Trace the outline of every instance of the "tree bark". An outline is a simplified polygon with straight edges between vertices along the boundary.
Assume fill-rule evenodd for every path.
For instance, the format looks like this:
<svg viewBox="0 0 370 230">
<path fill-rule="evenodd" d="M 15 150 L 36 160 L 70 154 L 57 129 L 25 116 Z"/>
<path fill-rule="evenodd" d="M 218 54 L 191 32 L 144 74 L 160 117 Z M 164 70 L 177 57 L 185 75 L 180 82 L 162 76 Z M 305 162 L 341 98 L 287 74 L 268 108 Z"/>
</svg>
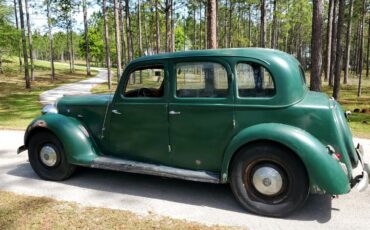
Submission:
<svg viewBox="0 0 370 230">
<path fill-rule="evenodd" d="M 120 80 L 122 74 L 121 57 L 121 41 L 120 28 L 119 13 L 119 9 L 118 0 L 114 0 L 114 17 L 115 35 L 116 54 L 117 76 L 117 80 L 119 83 L 119 78 Z"/>
<path fill-rule="evenodd" d="M 50 7 L 51 5 L 51 0 L 47 0 L 47 12 L 48 28 L 48 32 L 50 47 L 49 45 L 50 51 L 50 55 L 51 73 L 51 80 L 53 81 L 55 78 L 55 74 L 54 59 L 54 55 L 53 38 L 52 30 L 51 19 L 51 11 Z"/>
<path fill-rule="evenodd" d="M 18 48 L 18 52 L 19 60 L 20 70 L 22 70 L 22 51 L 21 46 L 22 48 L 21 43 L 22 45 L 21 37 L 18 42 L 19 46 Z M 19 29 L 18 17 L 17 8 L 17 0 L 14 0 L 14 11 L 16 26 L 17 32 Z"/>
<path fill-rule="evenodd" d="M 311 69 L 310 88 L 311 90 L 321 92 L 321 76 L 322 50 L 322 40 L 323 14 L 323 0 L 313 0 L 313 10 L 312 27 L 311 50 L 312 50 L 311 55 Z"/>
<path fill-rule="evenodd" d="M 155 7 L 156 23 L 156 53 L 159 54 L 160 52 L 160 31 L 159 18 L 159 14 L 158 10 L 159 12 L 158 0 L 156 0 L 155 3 Z"/>
<path fill-rule="evenodd" d="M 343 55 L 342 48 L 342 34 L 344 17 L 345 5 L 345 0 L 339 0 L 339 9 L 338 16 L 337 31 L 336 50 L 336 54 L 335 73 L 334 80 L 333 97 L 337 100 L 338 100 L 340 95 L 340 77 L 342 68 L 342 59 Z"/>
<path fill-rule="evenodd" d="M 277 37 L 277 0 L 274 0 L 273 3 L 273 17 L 272 28 L 271 43 L 271 47 L 272 49 L 276 49 Z M 322 19 L 322 12 L 321 13 L 321 21 Z M 322 29 L 322 24 L 321 27 Z M 322 11 L 322 9 L 320 10 Z M 321 38 L 320 39 L 321 41 Z"/>
<path fill-rule="evenodd" d="M 208 18 L 207 20 L 208 24 L 207 29 L 208 29 L 207 33 L 209 34 L 207 36 L 208 40 L 207 45 L 208 45 L 207 49 L 216 49 L 217 47 L 217 29 L 216 25 L 217 21 L 217 14 L 216 7 L 217 1 L 215 0 L 208 0 L 208 4 L 207 8 L 208 12 L 207 14 Z"/>
<path fill-rule="evenodd" d="M 346 42 L 345 55 L 344 59 L 345 63 L 345 68 L 344 75 L 343 84 L 347 84 L 348 80 L 349 66 L 350 53 L 351 35 L 352 25 L 353 7 L 353 0 L 350 0 L 349 7 L 350 5 L 348 19 L 347 23 Z"/>
<path fill-rule="evenodd" d="M 85 50 L 85 54 L 86 68 L 87 76 L 90 76 L 91 74 L 90 61 L 90 50 L 89 43 L 88 30 L 87 13 L 87 5 L 86 0 L 83 0 L 82 3 L 83 11 L 84 29 Z"/>
<path fill-rule="evenodd" d="M 329 81 L 328 85 L 332 87 L 333 86 L 334 74 L 336 59 L 336 41 L 337 35 L 336 10 L 338 0 L 333 0 L 334 2 L 333 1 L 334 6 L 333 11 L 332 31 L 331 44 L 331 57 L 330 68 Z"/>
<path fill-rule="evenodd" d="M 171 35 L 171 52 L 174 52 L 175 50 L 175 26 L 174 13 L 175 7 L 174 9 L 174 4 L 173 0 L 171 0 L 171 32 L 172 30 Z"/>
<path fill-rule="evenodd" d="M 252 15 L 251 8 L 251 4 L 249 4 L 248 11 L 248 31 L 249 47 L 253 46 L 252 45 L 252 38 L 251 23 L 251 13 Z"/>
<path fill-rule="evenodd" d="M 126 22 L 126 28 L 127 42 L 128 60 L 129 61 L 131 61 L 133 58 L 133 45 L 132 38 L 131 23 L 130 19 L 129 4 L 129 0 L 125 0 Z"/>
<path fill-rule="evenodd" d="M 326 40 L 327 42 L 326 53 L 325 57 L 326 55 L 325 77 L 325 81 L 328 81 L 330 73 L 331 63 L 331 58 L 332 36 L 333 28 L 332 30 L 334 6 L 333 1 L 329 1 L 328 19 L 327 28 L 327 35 Z"/>
<path fill-rule="evenodd" d="M 28 39 L 29 45 L 28 43 L 29 49 L 29 53 L 31 68 L 31 79 L 32 81 L 35 80 L 34 71 L 34 64 L 32 40 L 32 32 L 30 23 L 29 10 L 28 0 L 25 0 L 25 7 L 26 13 L 27 25 L 28 35 Z"/>
<path fill-rule="evenodd" d="M 261 18 L 260 23 L 260 46 L 264 48 L 266 45 L 266 5 L 265 0 L 261 0 L 260 3 Z"/>
<path fill-rule="evenodd" d="M 362 0 L 362 5 L 361 22 L 361 31 L 359 39 L 360 39 L 359 56 L 359 74 L 358 89 L 357 96 L 360 97 L 361 97 L 362 93 L 362 81 L 363 59 L 363 55 L 364 33 L 365 20 L 366 10 L 366 0 Z"/>
<path fill-rule="evenodd" d="M 120 15 L 121 23 L 120 22 L 121 28 L 121 40 L 122 48 L 121 53 L 123 58 L 122 60 L 122 64 L 120 65 L 126 65 L 127 60 L 126 59 L 126 49 L 125 32 L 125 20 L 124 15 L 123 0 L 119 0 Z"/>
<path fill-rule="evenodd" d="M 370 49 L 370 17 L 368 20 L 368 29 L 367 44 L 367 51 L 366 66 L 366 78 L 370 77 L 369 76 L 369 65 L 370 59 L 369 61 Z"/>
<path fill-rule="evenodd" d="M 233 28 L 232 20 L 233 6 L 233 2 L 230 0 L 229 3 L 229 16 L 228 14 L 229 18 L 228 33 L 228 47 L 231 48 L 232 46 L 232 42 L 233 32 L 232 28 Z"/>
<path fill-rule="evenodd" d="M 109 39 L 108 22 L 108 18 L 107 11 L 106 0 L 104 0 L 102 1 L 103 7 L 102 5 L 103 11 L 104 29 L 104 37 L 105 53 L 106 65 L 108 73 L 108 87 L 110 90 L 112 86 L 111 81 L 111 65 L 109 43 Z"/>
<path fill-rule="evenodd" d="M 29 76 L 28 55 L 27 57 L 27 46 L 26 41 L 25 28 L 24 17 L 22 4 L 22 0 L 18 0 L 19 11 L 20 15 L 20 23 L 21 27 L 22 45 L 23 49 L 24 65 L 25 79 L 25 83 L 26 89 L 30 89 L 31 88 L 31 84 Z"/>
<path fill-rule="evenodd" d="M 170 52 L 171 40 L 171 34 L 170 25 L 171 27 L 170 18 L 170 13 L 172 9 L 171 1 L 170 0 L 166 0 L 165 3 L 165 18 L 166 38 L 166 45 L 165 50 L 166 52 Z"/>
</svg>

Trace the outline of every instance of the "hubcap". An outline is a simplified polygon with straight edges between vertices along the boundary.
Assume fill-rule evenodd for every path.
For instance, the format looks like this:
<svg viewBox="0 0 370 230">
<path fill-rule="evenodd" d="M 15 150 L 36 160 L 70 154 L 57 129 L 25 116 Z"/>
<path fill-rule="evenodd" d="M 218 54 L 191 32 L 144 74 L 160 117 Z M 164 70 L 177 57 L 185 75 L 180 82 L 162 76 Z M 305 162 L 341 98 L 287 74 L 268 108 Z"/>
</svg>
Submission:
<svg viewBox="0 0 370 230">
<path fill-rule="evenodd" d="M 49 145 L 46 145 L 42 147 L 40 151 L 40 158 L 43 164 L 50 167 L 55 166 L 55 165 L 57 161 L 57 155 L 56 151 L 53 147 Z"/>
<path fill-rule="evenodd" d="M 259 168 L 254 172 L 252 182 L 256 190 L 262 194 L 267 195 L 269 196 L 278 194 L 281 190 L 283 186 L 283 180 L 281 175 L 278 170 L 274 168 L 265 166 L 260 168 Z"/>
</svg>

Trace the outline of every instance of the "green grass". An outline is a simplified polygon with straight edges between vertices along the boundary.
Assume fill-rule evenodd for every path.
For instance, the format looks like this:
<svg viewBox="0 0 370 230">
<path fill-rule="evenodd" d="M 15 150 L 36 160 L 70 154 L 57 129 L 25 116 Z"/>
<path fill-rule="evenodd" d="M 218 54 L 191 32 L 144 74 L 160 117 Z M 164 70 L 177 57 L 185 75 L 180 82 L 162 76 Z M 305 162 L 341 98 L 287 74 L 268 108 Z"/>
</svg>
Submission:
<svg viewBox="0 0 370 230">
<path fill-rule="evenodd" d="M 0 228 L 3 229 L 91 229 L 126 229 L 130 230 L 151 229 L 188 229 L 192 230 L 201 229 L 231 229 L 231 228 L 220 226 L 208 226 L 193 222 L 178 220 L 166 217 L 161 217 L 151 214 L 144 216 L 140 216 L 131 212 L 104 208 L 84 207 L 76 203 L 56 201 L 50 198 L 19 195 L 13 193 L 0 191 Z"/>
<path fill-rule="evenodd" d="M 360 98 L 357 96 L 358 78 L 351 77 L 347 85 L 341 84 L 340 96 L 339 101 L 345 111 L 349 110 L 353 113 L 351 114 L 349 124 L 353 133 L 353 135 L 357 137 L 370 138 L 370 79 L 363 78 L 362 85 L 362 94 Z M 323 91 L 331 97 L 333 89 L 328 86 L 327 82 L 323 82 Z M 355 109 L 362 111 L 363 110 L 367 110 L 367 113 L 359 112 L 355 112 L 354 113 Z"/>
<path fill-rule="evenodd" d="M 75 67 L 76 70 L 73 74 L 69 73 L 69 65 L 62 63 L 55 63 L 56 73 L 56 77 L 54 81 L 51 81 L 50 76 L 50 66 L 49 62 L 43 61 L 35 61 L 35 81 L 32 82 L 32 90 L 25 90 L 24 74 L 20 72 L 18 63 L 16 58 L 9 58 L 4 60 L 3 66 L 4 74 L 0 74 L 0 128 L 5 129 L 25 129 L 31 120 L 40 114 L 41 105 L 39 102 L 39 95 L 45 91 L 59 86 L 68 83 L 76 82 L 87 78 L 84 67 Z M 96 74 L 95 70 L 92 74 Z"/>
</svg>

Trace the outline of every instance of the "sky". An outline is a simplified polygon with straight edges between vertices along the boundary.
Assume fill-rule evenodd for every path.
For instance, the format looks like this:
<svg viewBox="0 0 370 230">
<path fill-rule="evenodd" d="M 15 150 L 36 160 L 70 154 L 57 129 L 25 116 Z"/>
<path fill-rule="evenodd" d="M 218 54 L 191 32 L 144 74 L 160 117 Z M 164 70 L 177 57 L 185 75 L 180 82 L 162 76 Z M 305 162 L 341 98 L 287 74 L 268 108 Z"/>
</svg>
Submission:
<svg viewBox="0 0 370 230">
<path fill-rule="evenodd" d="M 29 9 L 31 25 L 32 31 L 37 31 L 41 33 L 42 34 L 47 33 L 47 23 L 46 6 L 43 6 L 43 0 L 29 0 L 29 5 L 30 3 Z M 80 6 L 78 11 L 74 16 L 74 18 L 76 22 L 73 26 L 74 31 L 83 31 L 83 19 L 82 6 Z M 96 4 L 87 8 L 87 10 L 88 18 L 95 12 L 99 11 L 100 7 Z M 7 5 L 11 7 L 14 11 L 14 4 L 13 0 L 7 0 Z M 62 30 L 62 29 L 55 27 L 53 27 L 53 32 L 57 32 Z M 19 16 L 19 11 L 17 8 L 17 10 Z M 13 20 L 15 24 L 15 17 Z M 25 9 L 24 12 L 25 14 Z"/>
</svg>

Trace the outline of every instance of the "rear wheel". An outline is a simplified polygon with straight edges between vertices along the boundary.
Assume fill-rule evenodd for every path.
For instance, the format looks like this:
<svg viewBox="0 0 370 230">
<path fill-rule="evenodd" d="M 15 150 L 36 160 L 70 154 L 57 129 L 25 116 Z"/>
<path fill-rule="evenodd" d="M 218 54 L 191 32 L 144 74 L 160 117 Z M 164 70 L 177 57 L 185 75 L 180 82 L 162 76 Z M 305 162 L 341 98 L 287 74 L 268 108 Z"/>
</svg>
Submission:
<svg viewBox="0 0 370 230">
<path fill-rule="evenodd" d="M 255 213 L 268 216 L 282 217 L 287 215 L 302 205 L 308 196 L 309 188 L 307 173 L 301 161 L 297 158 L 295 154 L 288 149 L 278 145 L 269 143 L 246 146 L 240 151 L 233 160 L 231 170 L 231 187 L 234 194 L 243 207 Z"/>
<path fill-rule="evenodd" d="M 47 180 L 60 181 L 66 179 L 71 176 L 74 171 L 76 167 L 68 163 L 65 154 L 62 144 L 56 136 L 50 132 L 44 131 L 35 134 L 31 138 L 29 143 L 28 150 L 29 159 L 31 166 L 36 173 L 43 179 Z"/>
</svg>

